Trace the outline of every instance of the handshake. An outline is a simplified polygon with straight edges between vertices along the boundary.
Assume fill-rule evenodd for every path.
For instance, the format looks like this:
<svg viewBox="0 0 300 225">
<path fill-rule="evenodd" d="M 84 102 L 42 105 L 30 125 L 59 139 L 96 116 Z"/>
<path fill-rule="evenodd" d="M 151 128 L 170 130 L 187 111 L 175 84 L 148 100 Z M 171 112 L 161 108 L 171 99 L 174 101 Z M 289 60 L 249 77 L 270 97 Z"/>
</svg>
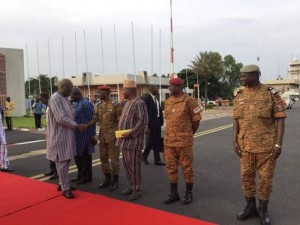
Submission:
<svg viewBox="0 0 300 225">
<path fill-rule="evenodd" d="M 82 132 L 87 129 L 87 125 L 85 124 L 78 124 L 76 128 L 77 129 Z"/>
</svg>

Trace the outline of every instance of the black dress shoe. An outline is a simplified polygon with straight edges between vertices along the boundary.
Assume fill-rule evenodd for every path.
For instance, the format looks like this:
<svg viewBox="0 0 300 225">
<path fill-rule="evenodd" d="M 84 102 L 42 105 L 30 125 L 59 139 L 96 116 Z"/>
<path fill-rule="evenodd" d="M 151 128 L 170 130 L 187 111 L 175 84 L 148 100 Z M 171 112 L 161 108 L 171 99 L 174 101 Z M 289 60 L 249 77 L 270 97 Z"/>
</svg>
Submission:
<svg viewBox="0 0 300 225">
<path fill-rule="evenodd" d="M 6 169 L 1 169 L 1 172 L 14 172 L 14 170 L 8 168 Z"/>
<path fill-rule="evenodd" d="M 76 178 L 72 178 L 71 181 L 72 182 L 76 182 L 80 180 L 81 179 Z"/>
<path fill-rule="evenodd" d="M 62 191 L 61 186 L 62 185 L 58 185 L 57 187 L 57 191 Z M 75 187 L 70 186 L 70 190 L 77 190 L 77 188 Z"/>
<path fill-rule="evenodd" d="M 134 191 L 130 188 L 129 188 L 125 190 L 120 194 L 123 195 L 131 195 L 133 192 Z"/>
<path fill-rule="evenodd" d="M 49 171 L 51 172 L 44 173 L 44 176 L 50 176 L 54 175 L 54 171 Z"/>
<path fill-rule="evenodd" d="M 165 164 L 165 163 L 161 161 L 157 161 L 156 163 L 155 161 L 155 165 L 157 165 L 164 166 Z"/>
<path fill-rule="evenodd" d="M 55 173 L 49 178 L 50 180 L 57 179 L 58 178 L 58 174 L 56 173 Z"/>
<path fill-rule="evenodd" d="M 79 180 L 76 184 L 84 184 L 92 182 L 92 180 L 90 179 L 83 178 Z"/>
<path fill-rule="evenodd" d="M 68 199 L 73 199 L 75 197 L 71 190 L 69 190 L 71 189 L 67 190 L 63 192 L 63 196 L 67 198 Z"/>
<path fill-rule="evenodd" d="M 146 159 L 144 159 L 142 160 L 145 165 L 150 165 L 149 161 Z"/>
</svg>

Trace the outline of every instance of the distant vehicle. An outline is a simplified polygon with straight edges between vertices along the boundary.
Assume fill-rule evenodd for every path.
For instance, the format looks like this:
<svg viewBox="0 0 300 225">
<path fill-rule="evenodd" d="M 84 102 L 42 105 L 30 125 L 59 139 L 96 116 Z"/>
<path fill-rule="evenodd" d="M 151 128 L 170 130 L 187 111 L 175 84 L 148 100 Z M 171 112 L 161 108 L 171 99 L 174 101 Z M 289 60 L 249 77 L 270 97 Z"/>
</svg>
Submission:
<svg viewBox="0 0 300 225">
<path fill-rule="evenodd" d="M 292 109 L 295 102 L 291 97 L 287 96 L 285 97 L 283 97 L 283 99 L 285 106 L 286 109 Z"/>
<path fill-rule="evenodd" d="M 216 105 L 215 102 L 216 101 L 207 100 L 207 105 Z"/>
</svg>

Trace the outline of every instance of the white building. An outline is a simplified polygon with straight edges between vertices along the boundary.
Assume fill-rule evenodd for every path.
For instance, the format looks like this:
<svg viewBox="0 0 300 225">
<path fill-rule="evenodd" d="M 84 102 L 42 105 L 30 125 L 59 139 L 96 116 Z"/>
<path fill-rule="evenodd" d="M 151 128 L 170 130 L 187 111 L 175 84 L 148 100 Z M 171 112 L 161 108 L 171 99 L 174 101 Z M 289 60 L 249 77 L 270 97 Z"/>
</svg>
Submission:
<svg viewBox="0 0 300 225">
<path fill-rule="evenodd" d="M 5 104 L 6 97 L 9 96 L 11 100 L 15 102 L 15 108 L 13 116 L 25 116 L 25 98 L 24 75 L 24 58 L 22 49 L 18 49 L 0 48 L 0 99 L 2 106 Z"/>
<path fill-rule="evenodd" d="M 297 97 L 295 96 L 299 97 L 300 91 L 300 82 L 299 78 L 300 72 L 300 63 L 297 58 L 296 60 L 295 58 L 290 62 L 290 67 L 288 71 L 290 75 L 291 78 L 287 79 L 280 76 L 279 76 L 273 80 L 268 80 L 261 82 L 263 83 L 271 86 L 279 91 L 281 95 L 287 95 Z"/>
</svg>

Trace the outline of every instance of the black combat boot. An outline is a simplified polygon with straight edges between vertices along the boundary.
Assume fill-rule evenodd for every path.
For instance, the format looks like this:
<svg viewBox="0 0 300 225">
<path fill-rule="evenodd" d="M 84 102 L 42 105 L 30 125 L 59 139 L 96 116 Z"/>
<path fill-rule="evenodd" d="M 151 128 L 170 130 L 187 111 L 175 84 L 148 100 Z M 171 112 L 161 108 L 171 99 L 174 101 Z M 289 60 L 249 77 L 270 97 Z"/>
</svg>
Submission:
<svg viewBox="0 0 300 225">
<path fill-rule="evenodd" d="M 114 177 L 113 178 L 111 186 L 109 187 L 109 191 L 116 191 L 114 190 L 118 189 L 118 185 L 119 175 L 117 174 L 112 176 Z"/>
<path fill-rule="evenodd" d="M 247 218 L 258 216 L 257 208 L 256 205 L 256 201 L 255 197 L 245 197 L 247 202 L 247 204 L 244 210 L 237 215 L 237 219 L 243 221 L 249 219 Z"/>
<path fill-rule="evenodd" d="M 268 200 L 259 200 L 259 206 L 258 210 L 259 212 L 260 224 L 263 225 L 271 225 L 270 218 L 268 211 Z"/>
<path fill-rule="evenodd" d="M 176 201 L 179 201 L 180 199 L 180 198 L 177 191 L 177 183 L 170 183 L 171 188 L 171 192 L 168 196 L 168 198 L 164 200 L 164 204 L 170 204 Z"/>
<path fill-rule="evenodd" d="M 106 188 L 106 187 L 110 186 L 111 182 L 111 175 L 112 174 L 108 173 L 103 174 L 105 175 L 105 179 L 99 186 L 100 189 Z"/>
<path fill-rule="evenodd" d="M 192 202 L 193 198 L 192 190 L 193 186 L 193 183 L 186 183 L 186 190 L 185 195 L 182 201 L 182 204 L 185 205 L 186 205 Z"/>
</svg>

